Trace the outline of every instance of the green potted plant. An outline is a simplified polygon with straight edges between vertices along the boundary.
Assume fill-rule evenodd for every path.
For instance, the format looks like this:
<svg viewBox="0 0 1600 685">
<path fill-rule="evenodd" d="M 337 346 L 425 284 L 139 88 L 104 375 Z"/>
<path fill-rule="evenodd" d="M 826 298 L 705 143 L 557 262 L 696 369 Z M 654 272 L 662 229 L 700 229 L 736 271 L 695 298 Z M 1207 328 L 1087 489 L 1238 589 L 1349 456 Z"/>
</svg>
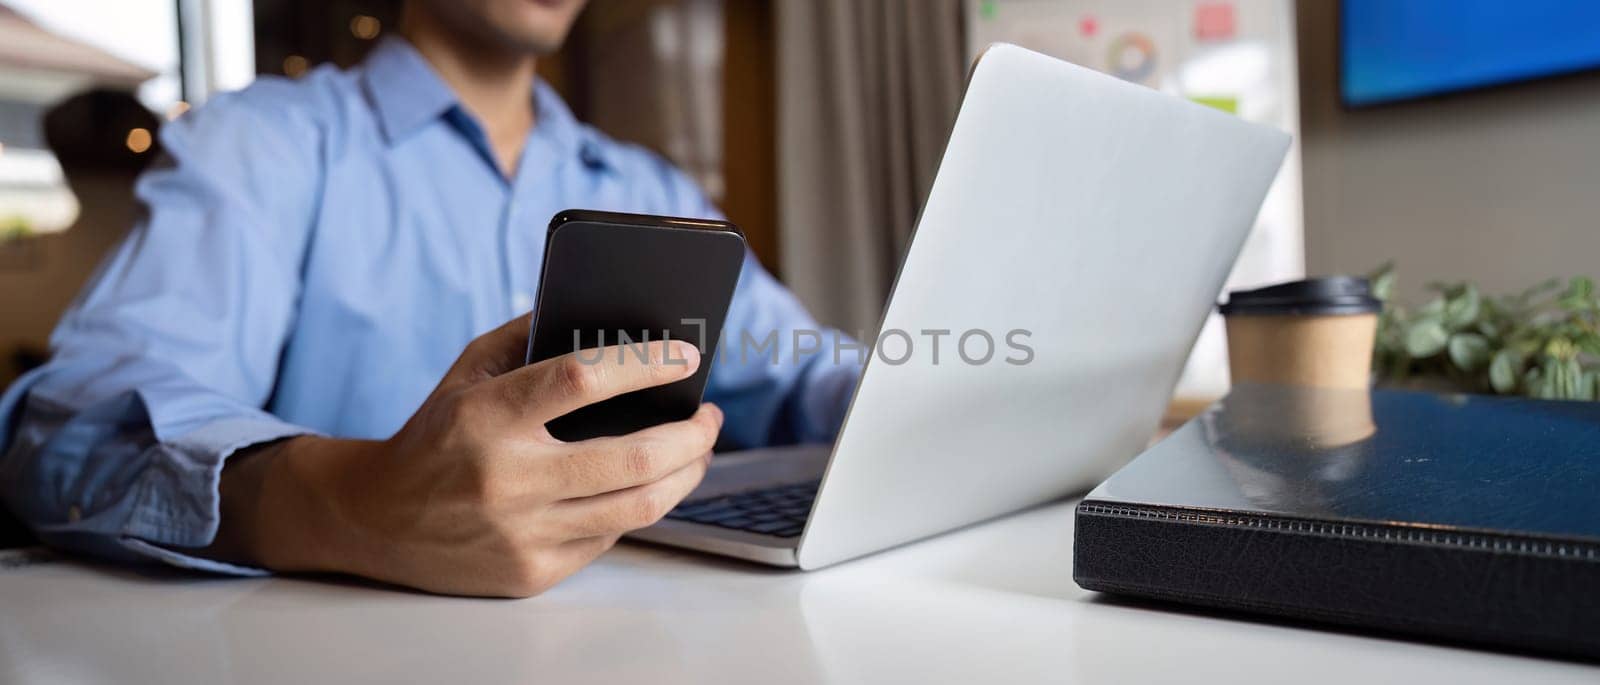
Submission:
<svg viewBox="0 0 1600 685">
<path fill-rule="evenodd" d="M 1374 353 L 1374 370 L 1380 382 L 1396 385 L 1520 395 L 1548 399 L 1595 400 L 1600 394 L 1600 301 L 1592 278 L 1572 277 L 1564 285 L 1555 278 L 1511 296 L 1487 297 L 1471 282 L 1429 284 L 1433 297 L 1421 307 L 1407 308 L 1392 300 L 1395 272 L 1391 262 L 1370 275 L 1375 296 L 1384 301 Z"/>
</svg>

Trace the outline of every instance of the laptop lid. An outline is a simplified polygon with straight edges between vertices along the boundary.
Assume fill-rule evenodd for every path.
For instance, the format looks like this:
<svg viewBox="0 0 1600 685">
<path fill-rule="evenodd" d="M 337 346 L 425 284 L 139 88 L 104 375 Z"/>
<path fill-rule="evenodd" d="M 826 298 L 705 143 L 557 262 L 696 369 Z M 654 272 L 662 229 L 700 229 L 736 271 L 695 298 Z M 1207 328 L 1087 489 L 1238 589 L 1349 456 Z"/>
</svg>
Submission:
<svg viewBox="0 0 1600 685">
<path fill-rule="evenodd" d="M 801 568 L 816 568 L 963 526 L 1090 488 L 1141 449 L 1156 427 L 1187 354 L 1233 263 L 1291 141 L 1288 134 L 1015 46 L 998 44 L 984 52 L 973 72 L 937 175 L 887 305 L 877 346 L 868 360 L 797 552 Z"/>
</svg>

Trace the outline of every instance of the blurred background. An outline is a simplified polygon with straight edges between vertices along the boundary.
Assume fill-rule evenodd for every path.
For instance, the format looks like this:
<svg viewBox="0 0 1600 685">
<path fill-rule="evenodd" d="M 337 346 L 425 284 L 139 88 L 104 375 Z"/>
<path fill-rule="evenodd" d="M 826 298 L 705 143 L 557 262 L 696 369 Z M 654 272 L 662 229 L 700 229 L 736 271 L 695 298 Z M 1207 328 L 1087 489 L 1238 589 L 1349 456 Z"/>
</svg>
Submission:
<svg viewBox="0 0 1600 685">
<path fill-rule="evenodd" d="M 585 120 L 618 138 L 650 146 L 688 171 L 747 233 L 758 256 L 831 325 L 870 334 L 934 172 L 972 59 L 991 41 L 1010 41 L 1288 131 L 1299 141 L 1262 211 L 1229 285 L 1237 288 L 1313 274 L 1364 273 L 1391 259 L 1404 268 L 1400 296 L 1416 296 L 1427 281 L 1474 279 L 1487 290 L 1511 291 L 1552 276 L 1600 273 L 1600 29 L 1600 3 L 1581 0 L 605 0 L 593 0 L 562 52 L 540 63 L 541 73 Z M 45 356 L 50 328 L 108 248 L 141 212 L 130 191 L 136 174 L 161 153 L 155 135 L 161 125 L 216 94 L 267 76 L 293 78 L 322 63 L 352 66 L 397 23 L 398 2 L 389 0 L 0 0 L 0 387 Z M 1223 394 L 1228 383 L 1221 326 L 1211 325 L 1201 338 L 1180 387 L 1180 397 L 1203 399 Z"/>
</svg>

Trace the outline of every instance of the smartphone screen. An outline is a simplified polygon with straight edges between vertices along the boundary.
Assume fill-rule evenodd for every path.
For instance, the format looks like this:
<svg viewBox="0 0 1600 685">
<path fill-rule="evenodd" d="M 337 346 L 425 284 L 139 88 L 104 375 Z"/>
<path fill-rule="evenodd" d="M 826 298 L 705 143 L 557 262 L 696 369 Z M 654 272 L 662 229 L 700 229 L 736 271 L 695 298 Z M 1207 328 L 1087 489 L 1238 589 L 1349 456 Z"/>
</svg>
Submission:
<svg viewBox="0 0 1600 685">
<path fill-rule="evenodd" d="M 609 353 L 622 356 L 622 363 L 643 363 L 638 343 L 671 339 L 689 342 L 702 351 L 698 371 L 684 380 L 627 394 L 573 411 L 546 424 L 553 437 L 567 441 L 624 434 L 662 423 L 687 419 L 698 409 L 713 364 L 722 328 L 744 261 L 746 245 L 742 232 L 729 222 L 576 210 L 557 213 L 550 225 L 527 357 L 528 364 L 575 352 L 580 361 L 598 363 L 598 348 L 634 342 L 631 347 Z"/>
</svg>

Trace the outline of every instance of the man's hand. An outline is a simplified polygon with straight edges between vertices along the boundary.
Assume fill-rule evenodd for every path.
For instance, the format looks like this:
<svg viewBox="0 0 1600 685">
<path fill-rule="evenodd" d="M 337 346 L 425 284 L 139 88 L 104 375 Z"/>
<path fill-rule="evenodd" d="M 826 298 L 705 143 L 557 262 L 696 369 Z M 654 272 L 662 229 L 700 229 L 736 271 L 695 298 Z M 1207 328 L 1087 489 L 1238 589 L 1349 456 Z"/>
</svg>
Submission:
<svg viewBox="0 0 1600 685">
<path fill-rule="evenodd" d="M 676 341 L 669 356 L 663 343 L 651 343 L 651 363 L 611 351 L 596 362 L 569 355 L 521 367 L 530 319 L 526 315 L 473 341 L 418 411 L 396 435 L 383 443 L 299 437 L 251 453 L 224 471 L 223 526 L 212 552 L 219 557 L 261 564 L 273 569 L 344 572 L 440 593 L 522 597 L 540 593 L 610 548 L 622 533 L 655 523 L 702 480 L 722 419 L 721 411 L 707 403 L 691 418 L 620 436 L 566 443 L 549 436 L 544 423 L 577 408 L 621 394 L 687 378 L 701 361 L 693 345 Z"/>
</svg>

